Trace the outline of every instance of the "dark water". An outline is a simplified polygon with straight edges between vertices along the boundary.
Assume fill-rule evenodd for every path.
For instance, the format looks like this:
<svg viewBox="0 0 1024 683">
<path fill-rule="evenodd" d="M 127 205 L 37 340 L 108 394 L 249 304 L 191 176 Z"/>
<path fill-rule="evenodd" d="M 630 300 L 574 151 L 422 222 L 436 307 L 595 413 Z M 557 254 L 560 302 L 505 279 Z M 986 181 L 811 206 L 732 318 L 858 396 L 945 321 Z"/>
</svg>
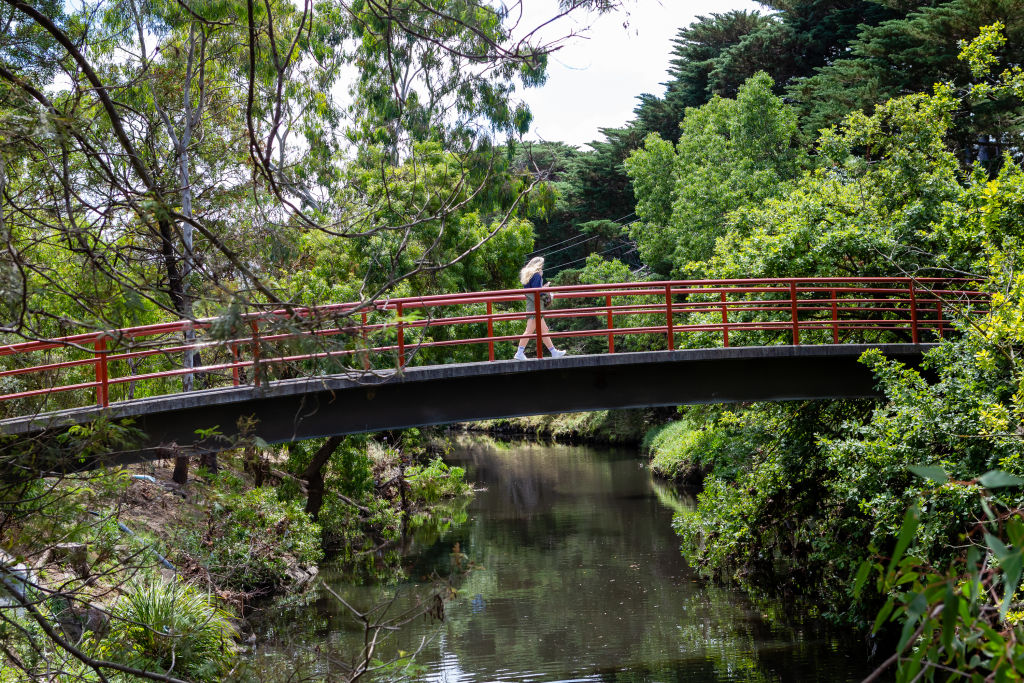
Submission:
<svg viewBox="0 0 1024 683">
<path fill-rule="evenodd" d="M 415 660 L 421 680 L 442 682 L 513 681 L 657 681 L 670 682 L 767 681 L 858 681 L 869 672 L 861 639 L 826 633 L 820 625 L 785 614 L 780 604 L 753 604 L 740 591 L 701 583 L 682 560 L 671 524 L 672 512 L 690 503 L 654 481 L 635 452 L 527 443 L 503 445 L 484 439 L 465 439 L 445 460 L 467 467 L 469 477 L 485 488 L 466 509 L 465 521 L 408 548 L 410 575 L 414 578 L 453 571 L 456 596 L 447 606 L 443 623 L 419 618 L 388 639 L 375 653 L 382 660 L 423 647 Z M 278 608 L 256 625 L 262 651 L 254 659 L 270 663 L 286 644 L 294 652 L 335 652 L 333 664 L 321 657 L 318 673 L 342 672 L 344 655 L 362 647 L 365 632 L 332 595 L 323 595 L 309 604 Z M 332 578 L 329 569 L 323 573 L 328 584 L 357 610 L 394 598 L 389 614 L 393 616 L 428 593 L 415 585 L 359 587 Z M 394 680 L 398 673 L 372 675 L 371 680 Z"/>
</svg>

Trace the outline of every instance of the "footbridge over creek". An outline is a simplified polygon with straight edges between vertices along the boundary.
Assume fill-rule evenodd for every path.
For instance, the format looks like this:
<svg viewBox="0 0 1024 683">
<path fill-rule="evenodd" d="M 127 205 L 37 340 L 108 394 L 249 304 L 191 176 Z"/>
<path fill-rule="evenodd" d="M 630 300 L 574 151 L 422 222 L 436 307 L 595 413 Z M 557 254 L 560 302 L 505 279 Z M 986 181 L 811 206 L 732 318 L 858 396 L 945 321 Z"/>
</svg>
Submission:
<svg viewBox="0 0 1024 683">
<path fill-rule="evenodd" d="M 912 365 L 955 327 L 952 321 L 987 310 L 988 297 L 967 280 L 892 278 L 678 281 L 566 286 L 416 297 L 288 309 L 85 333 L 0 347 L 0 404 L 8 416 L 0 425 L 9 445 L 45 444 L 75 425 L 129 423 L 138 432 L 130 444 L 102 456 L 47 462 L 46 449 L 22 449 L 43 459 L 33 466 L 67 470 L 217 451 L 256 439 L 274 443 L 325 436 L 531 414 L 700 403 L 869 397 L 878 394 L 870 371 L 857 360 L 867 348 L 879 348 L 889 357 Z M 541 353 L 543 320 L 550 324 L 552 340 L 572 353 L 560 358 L 509 360 L 529 318 L 538 330 L 527 341 Z M 533 298 L 533 311 L 526 313 L 524 297 Z"/>
</svg>

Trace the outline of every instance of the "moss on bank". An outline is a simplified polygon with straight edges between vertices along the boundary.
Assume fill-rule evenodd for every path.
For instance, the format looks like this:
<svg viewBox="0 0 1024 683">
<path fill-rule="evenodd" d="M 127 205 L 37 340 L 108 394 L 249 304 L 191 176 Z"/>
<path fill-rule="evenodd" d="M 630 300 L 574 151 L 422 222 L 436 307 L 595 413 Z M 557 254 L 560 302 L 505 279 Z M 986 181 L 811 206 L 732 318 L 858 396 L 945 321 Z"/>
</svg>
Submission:
<svg viewBox="0 0 1024 683">
<path fill-rule="evenodd" d="M 651 459 L 651 469 L 656 475 L 689 487 L 700 487 L 708 475 L 731 479 L 749 458 L 752 449 L 750 435 L 740 415 L 732 409 L 719 406 L 696 406 L 682 409 L 675 420 L 652 427 L 644 437 L 642 449 Z"/>
</svg>

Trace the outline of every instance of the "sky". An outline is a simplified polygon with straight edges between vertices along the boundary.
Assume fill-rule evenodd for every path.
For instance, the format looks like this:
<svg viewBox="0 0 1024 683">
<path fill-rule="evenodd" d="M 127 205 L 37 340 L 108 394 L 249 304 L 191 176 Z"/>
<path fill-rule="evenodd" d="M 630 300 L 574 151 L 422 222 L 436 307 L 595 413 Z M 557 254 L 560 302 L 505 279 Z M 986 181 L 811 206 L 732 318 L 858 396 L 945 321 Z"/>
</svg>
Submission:
<svg viewBox="0 0 1024 683">
<path fill-rule="evenodd" d="M 594 19 L 593 15 L 580 15 L 578 20 L 559 25 L 560 35 L 588 28 L 582 37 L 573 38 L 549 58 L 548 80 L 544 86 L 520 92 L 520 96 L 530 107 L 535 119 L 527 139 L 565 142 L 579 146 L 601 137 L 598 128 L 618 127 L 632 119 L 637 96 L 643 93 L 663 94 L 673 41 L 679 29 L 692 23 L 698 15 L 727 12 L 734 9 L 765 10 L 759 3 L 748 0 L 637 0 L 628 6 L 628 12 L 617 12 Z M 523 0 L 527 7 L 521 25 L 536 25 L 554 14 L 557 0 Z"/>
</svg>

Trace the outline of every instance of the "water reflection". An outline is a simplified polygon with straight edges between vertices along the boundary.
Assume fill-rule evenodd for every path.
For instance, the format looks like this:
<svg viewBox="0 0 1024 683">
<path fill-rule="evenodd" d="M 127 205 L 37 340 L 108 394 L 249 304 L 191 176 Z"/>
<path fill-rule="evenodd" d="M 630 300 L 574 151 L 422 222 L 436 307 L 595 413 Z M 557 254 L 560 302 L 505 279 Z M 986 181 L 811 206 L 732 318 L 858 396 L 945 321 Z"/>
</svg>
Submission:
<svg viewBox="0 0 1024 683">
<path fill-rule="evenodd" d="M 418 623 L 402 631 L 389 645 L 392 651 L 414 649 L 426 635 L 432 637 L 417 659 L 426 681 L 831 681 L 858 680 L 870 669 L 860 662 L 860 647 L 772 619 L 736 591 L 699 582 L 681 559 L 671 524 L 672 512 L 693 503 L 669 487 L 656 484 L 633 451 L 596 451 L 589 448 L 528 443 L 504 444 L 467 436 L 447 459 L 466 468 L 470 476 L 484 488 L 467 510 L 467 520 L 413 551 L 410 574 L 414 578 L 449 572 L 468 562 L 474 568 L 455 579 L 459 595 L 449 604 L 443 624 Z M 319 647 L 342 651 L 359 645 L 362 632 L 346 622 L 335 601 L 321 598 L 312 605 L 285 610 L 275 623 L 295 625 L 305 618 L 309 631 L 273 634 L 281 639 L 300 638 Z M 364 605 L 394 597 L 396 587 L 358 587 L 334 584 L 347 600 Z M 407 585 L 399 591 L 398 604 L 418 599 Z"/>
</svg>

